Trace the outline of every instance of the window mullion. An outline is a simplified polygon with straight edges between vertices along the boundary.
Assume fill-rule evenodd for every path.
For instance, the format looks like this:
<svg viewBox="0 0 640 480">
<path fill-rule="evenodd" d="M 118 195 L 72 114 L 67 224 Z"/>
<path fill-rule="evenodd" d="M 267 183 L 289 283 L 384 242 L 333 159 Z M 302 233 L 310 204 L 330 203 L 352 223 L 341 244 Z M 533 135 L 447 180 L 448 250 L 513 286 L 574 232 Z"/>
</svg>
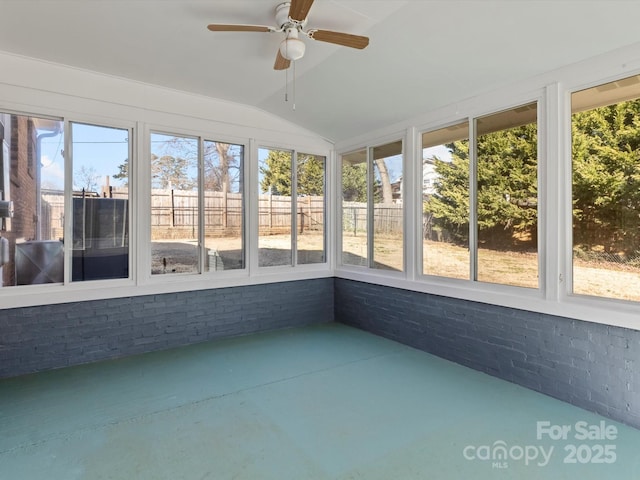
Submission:
<svg viewBox="0 0 640 480">
<path fill-rule="evenodd" d="M 469 119 L 469 226 L 470 280 L 477 281 L 478 265 L 477 234 L 478 233 L 477 220 L 477 132 L 475 119 Z"/>
<path fill-rule="evenodd" d="M 201 274 L 205 272 L 207 251 L 205 243 L 205 239 L 204 210 L 205 206 L 204 189 L 204 139 L 200 136 L 198 143 L 198 151 L 197 158 L 198 166 L 197 170 L 198 178 L 197 182 L 198 194 L 198 199 L 197 206 L 198 210 L 197 214 L 198 222 L 198 242 L 200 255 L 199 256 L 199 273 Z"/>
<path fill-rule="evenodd" d="M 298 153 L 297 151 L 292 151 L 291 160 L 291 256 L 292 266 L 297 266 L 297 167 L 298 163 L 297 159 Z"/>
<path fill-rule="evenodd" d="M 367 150 L 366 170 L 367 174 L 367 251 L 367 265 L 370 269 L 374 267 L 374 234 L 373 230 L 374 224 L 374 189 L 373 180 L 374 176 L 373 161 L 373 147 L 369 147 Z"/>
<path fill-rule="evenodd" d="M 71 274 L 73 251 L 73 170 L 72 147 L 72 134 L 69 120 L 65 120 L 63 130 L 65 132 L 63 157 L 64 161 L 64 223 L 63 228 L 65 241 L 63 246 L 64 254 L 64 272 L 63 277 L 65 285 L 71 284 Z"/>
</svg>

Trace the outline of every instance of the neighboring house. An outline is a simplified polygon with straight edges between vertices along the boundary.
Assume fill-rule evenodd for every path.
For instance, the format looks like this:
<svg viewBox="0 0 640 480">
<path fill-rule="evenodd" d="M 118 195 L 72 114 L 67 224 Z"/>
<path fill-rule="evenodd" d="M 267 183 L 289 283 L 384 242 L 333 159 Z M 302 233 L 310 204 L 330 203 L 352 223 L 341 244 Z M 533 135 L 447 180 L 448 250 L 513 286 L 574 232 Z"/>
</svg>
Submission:
<svg viewBox="0 0 640 480">
<path fill-rule="evenodd" d="M 422 165 L 423 175 L 422 188 L 423 198 L 435 194 L 435 182 L 438 177 L 438 175 L 435 169 L 435 161 L 433 157 L 423 158 Z"/>
</svg>

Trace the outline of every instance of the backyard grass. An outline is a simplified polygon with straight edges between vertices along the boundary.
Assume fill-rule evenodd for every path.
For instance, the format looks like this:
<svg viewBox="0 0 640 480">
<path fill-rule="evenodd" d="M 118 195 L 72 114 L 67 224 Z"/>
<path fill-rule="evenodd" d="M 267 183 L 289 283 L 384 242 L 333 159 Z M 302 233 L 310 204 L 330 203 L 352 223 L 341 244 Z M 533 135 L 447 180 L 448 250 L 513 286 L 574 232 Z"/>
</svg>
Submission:
<svg viewBox="0 0 640 480">
<path fill-rule="evenodd" d="M 573 290 L 575 294 L 626 300 L 640 301 L 640 269 L 628 266 L 621 268 L 619 264 L 608 262 L 592 262 L 576 259 L 573 268 Z M 536 253 L 479 249 L 479 280 L 483 282 L 510 285 L 531 288 L 538 288 L 538 257 Z M 469 279 L 469 252 L 467 248 L 442 242 L 423 241 L 423 270 L 426 274 L 451 278 Z M 402 270 L 402 241 L 398 238 L 388 238 L 376 238 L 374 242 L 374 253 L 376 262 L 382 263 L 389 268 Z M 343 241 L 343 251 L 355 255 L 366 257 L 366 237 L 344 236 Z"/>
<path fill-rule="evenodd" d="M 640 301 L 640 269 L 608 262 L 593 262 L 575 259 L 573 271 L 573 290 L 575 294 L 636 301 Z M 483 282 L 532 288 L 538 288 L 538 259 L 536 253 L 482 249 L 479 252 L 479 280 Z M 442 242 L 424 241 L 423 246 L 423 270 L 426 274 L 450 278 L 469 279 L 469 252 L 467 248 Z M 197 251 L 195 242 L 184 240 L 154 243 L 152 250 L 153 263 L 152 268 L 153 273 L 188 272 L 195 273 L 197 269 Z M 403 271 L 403 240 L 397 236 L 377 236 L 374 240 L 374 255 L 375 267 L 379 269 Z M 290 262 L 291 239 L 288 235 L 261 236 L 259 256 L 261 266 L 286 264 Z M 220 255 L 225 269 L 242 268 L 242 243 L 239 237 L 208 238 L 206 246 Z M 365 236 L 354 236 L 349 232 L 343 238 L 343 264 L 367 266 L 367 245 Z M 299 263 L 323 262 L 323 238 L 321 234 L 307 233 L 298 236 Z M 167 269 L 163 265 L 163 258 L 167 259 Z"/>
</svg>

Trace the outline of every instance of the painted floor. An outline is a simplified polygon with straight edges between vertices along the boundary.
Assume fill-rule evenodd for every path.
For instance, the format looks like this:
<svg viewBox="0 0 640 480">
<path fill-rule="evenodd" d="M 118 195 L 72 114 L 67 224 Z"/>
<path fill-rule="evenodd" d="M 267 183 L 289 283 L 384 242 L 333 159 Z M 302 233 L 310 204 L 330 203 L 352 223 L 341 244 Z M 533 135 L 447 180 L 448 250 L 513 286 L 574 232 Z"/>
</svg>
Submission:
<svg viewBox="0 0 640 480">
<path fill-rule="evenodd" d="M 640 431 L 531 391 L 382 338 L 341 325 L 329 324 L 218 341 L 174 350 L 0 381 L 0 480 L 151 479 L 275 479 L 279 480 L 330 479 L 402 480 L 407 479 L 640 479 Z"/>
</svg>

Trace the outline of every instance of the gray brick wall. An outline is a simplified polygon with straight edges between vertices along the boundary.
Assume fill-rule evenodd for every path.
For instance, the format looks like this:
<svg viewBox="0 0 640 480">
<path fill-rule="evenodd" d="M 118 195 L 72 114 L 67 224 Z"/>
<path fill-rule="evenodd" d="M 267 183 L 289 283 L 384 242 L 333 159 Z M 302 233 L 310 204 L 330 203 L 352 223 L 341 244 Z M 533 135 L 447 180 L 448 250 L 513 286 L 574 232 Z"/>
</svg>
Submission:
<svg viewBox="0 0 640 480">
<path fill-rule="evenodd" d="M 640 331 L 633 330 L 468 301 L 460 300 L 342 279 L 335 279 L 335 317 L 337 321 L 366 330 L 543 393 L 608 417 L 640 428 Z"/>
<path fill-rule="evenodd" d="M 283 328 L 333 321 L 334 297 L 334 282 L 332 278 L 319 279 L 207 290 L 91 301 L 23 308 L 0 310 L 0 378 L 180 346 L 225 337 Z"/>
</svg>

